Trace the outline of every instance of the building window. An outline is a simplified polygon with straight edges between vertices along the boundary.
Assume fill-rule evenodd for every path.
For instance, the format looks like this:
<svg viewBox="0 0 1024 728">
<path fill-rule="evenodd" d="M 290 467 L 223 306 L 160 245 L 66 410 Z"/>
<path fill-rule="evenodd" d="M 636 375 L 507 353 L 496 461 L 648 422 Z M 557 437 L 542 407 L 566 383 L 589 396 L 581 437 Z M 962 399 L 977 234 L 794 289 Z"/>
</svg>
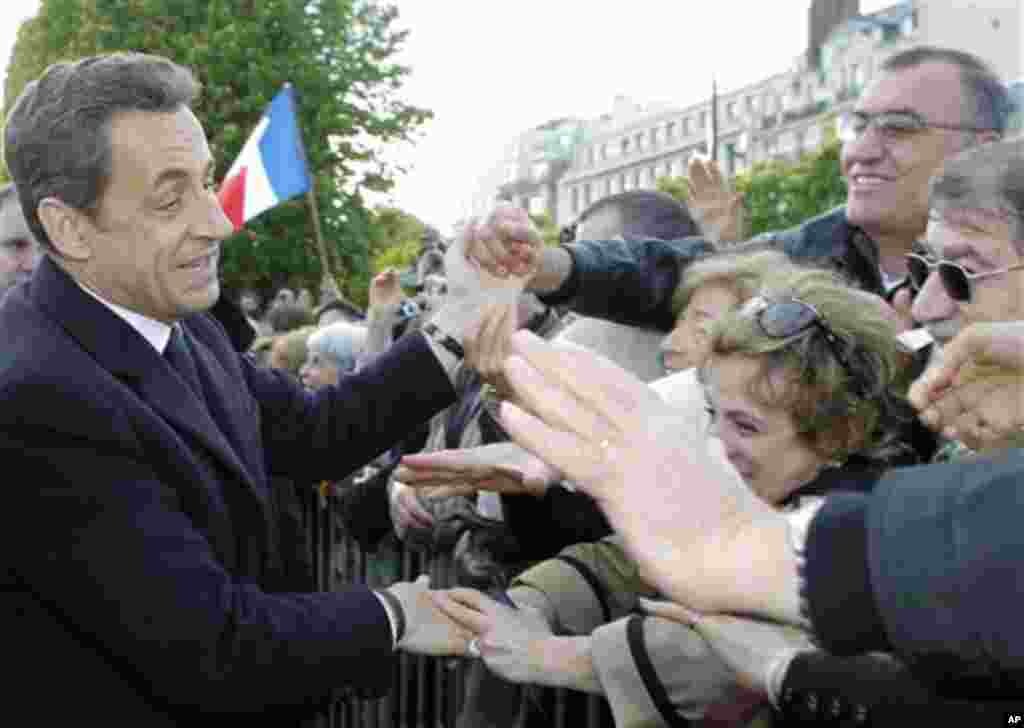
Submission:
<svg viewBox="0 0 1024 728">
<path fill-rule="evenodd" d="M 915 13 L 911 13 L 904 18 L 901 24 L 901 33 L 904 35 L 910 35 L 914 32 L 916 24 Z"/>
<path fill-rule="evenodd" d="M 589 146 L 587 150 L 587 156 L 588 166 L 594 166 L 595 162 L 595 150 L 593 146 Z"/>
<path fill-rule="evenodd" d="M 703 130 L 707 128 L 707 123 L 708 111 L 701 111 L 698 118 L 698 129 Z"/>
<path fill-rule="evenodd" d="M 666 139 L 666 143 L 672 143 L 675 137 L 676 123 L 674 122 L 668 122 L 666 125 L 666 131 L 665 135 Z"/>
<path fill-rule="evenodd" d="M 753 113 L 757 111 L 757 98 L 753 96 L 747 96 L 745 100 L 746 112 Z"/>
<path fill-rule="evenodd" d="M 659 144 L 659 127 L 655 127 L 649 130 L 650 146 L 652 149 L 656 149 Z"/>
<path fill-rule="evenodd" d="M 682 120 L 681 134 L 684 138 L 688 137 L 691 133 L 691 118 L 687 117 Z"/>
<path fill-rule="evenodd" d="M 628 137 L 621 140 L 621 147 L 622 155 L 625 156 L 629 153 L 630 144 L 630 140 Z"/>
<path fill-rule="evenodd" d="M 644 135 L 642 132 L 635 134 L 635 149 L 638 153 L 644 151 L 646 146 L 645 141 Z"/>
<path fill-rule="evenodd" d="M 737 105 L 735 101 L 731 101 L 726 104 L 726 114 L 729 121 L 735 121 L 737 117 Z"/>
<path fill-rule="evenodd" d="M 630 180 L 626 174 L 621 174 L 621 191 L 627 191 L 631 189 Z"/>
</svg>

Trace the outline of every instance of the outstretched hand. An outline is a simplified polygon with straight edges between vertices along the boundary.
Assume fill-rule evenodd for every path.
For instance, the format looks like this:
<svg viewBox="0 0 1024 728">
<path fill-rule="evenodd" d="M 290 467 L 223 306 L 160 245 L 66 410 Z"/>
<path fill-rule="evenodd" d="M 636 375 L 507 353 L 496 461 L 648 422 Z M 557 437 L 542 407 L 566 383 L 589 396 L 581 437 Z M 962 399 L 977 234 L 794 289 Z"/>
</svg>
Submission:
<svg viewBox="0 0 1024 728">
<path fill-rule="evenodd" d="M 1024 322 L 1012 322 L 971 324 L 942 349 L 940 363 L 928 371 L 911 386 L 909 400 L 919 410 L 922 421 L 930 427 L 979 451 L 1021 446 L 1024 441 Z"/>
<path fill-rule="evenodd" d="M 743 194 L 731 191 L 723 178 L 717 162 L 695 156 L 690 159 L 688 167 L 687 186 L 688 191 L 687 206 L 700 226 L 703 233 L 717 243 L 726 243 L 737 242 L 746 239 L 746 213 Z"/>
<path fill-rule="evenodd" d="M 491 274 L 503 279 L 509 276 L 522 277 L 528 282 L 540 267 L 541 236 L 525 210 L 509 205 L 501 205 L 482 221 L 469 221 L 463 231 L 468 256 Z"/>
<path fill-rule="evenodd" d="M 709 455 L 693 418 L 664 403 L 647 385 L 607 360 L 577 349 L 567 350 L 544 342 L 527 331 L 518 331 L 512 339 L 512 356 L 506 363 L 506 373 L 521 406 L 502 404 L 502 424 L 516 442 L 552 465 L 597 500 L 641 568 L 665 594 L 706 611 L 743 611 L 754 605 L 747 600 L 766 598 L 767 591 L 750 590 L 737 575 L 746 571 L 753 556 L 750 535 L 768 538 L 781 554 L 786 554 L 786 521 L 752 493 L 735 472 L 725 472 Z M 759 582 L 763 586 L 788 574 L 789 563 L 771 564 L 776 574 Z M 789 605 L 771 604 L 771 611 L 788 614 Z"/>
<path fill-rule="evenodd" d="M 789 660 L 798 651 L 815 649 L 806 633 L 794 627 L 766 621 L 716 614 L 703 614 L 674 603 L 640 598 L 640 606 L 649 614 L 691 626 L 702 636 L 709 646 L 733 671 L 741 685 L 763 695 L 768 695 L 773 669 L 780 660 Z"/>
<path fill-rule="evenodd" d="M 423 575 L 414 582 L 399 582 L 388 587 L 388 591 L 396 597 L 402 605 L 404 611 L 406 626 L 404 635 L 397 648 L 411 653 L 438 656 L 458 656 L 465 653 L 472 634 L 456 622 L 446 616 L 438 607 L 429 588 L 429 577 Z"/>
<path fill-rule="evenodd" d="M 550 685 L 553 677 L 546 665 L 544 644 L 553 634 L 550 627 L 538 613 L 529 608 L 514 609 L 499 603 L 479 591 L 465 588 L 457 588 L 433 593 L 432 598 L 438 609 L 463 630 L 476 638 L 480 657 L 491 671 L 511 682 Z"/>
<path fill-rule="evenodd" d="M 433 494 L 454 495 L 470 495 L 479 489 L 509 495 L 529 494 L 538 497 L 543 496 L 550 484 L 559 480 L 559 472 L 513 442 L 507 442 L 466 449 L 446 450 L 404 456 L 394 475 L 409 487 L 441 487 Z"/>
</svg>

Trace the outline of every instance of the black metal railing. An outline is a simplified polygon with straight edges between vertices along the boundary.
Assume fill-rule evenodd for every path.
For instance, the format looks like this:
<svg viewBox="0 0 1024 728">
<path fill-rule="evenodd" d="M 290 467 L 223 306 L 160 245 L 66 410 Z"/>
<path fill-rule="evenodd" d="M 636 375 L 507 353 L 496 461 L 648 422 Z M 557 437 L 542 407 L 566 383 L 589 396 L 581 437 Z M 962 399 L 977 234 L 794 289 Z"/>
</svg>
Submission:
<svg viewBox="0 0 1024 728">
<path fill-rule="evenodd" d="M 463 701 L 468 665 L 467 660 L 430 658 L 403 654 L 398 658 L 392 688 L 386 697 L 376 700 L 353 700 L 337 704 L 317 722 L 317 728 L 454 728 Z M 318 590 L 334 590 L 353 583 L 364 583 L 372 587 L 386 586 L 395 579 L 409 581 L 425 573 L 430 575 L 432 586 L 442 588 L 456 585 L 453 561 L 448 554 L 431 557 L 398 544 L 393 548 L 383 547 L 375 553 L 365 553 L 358 543 L 344 533 L 332 501 L 311 488 L 304 509 L 304 524 L 308 530 Z M 605 728 L 613 725 L 604 699 L 564 690 L 542 689 L 536 702 L 542 706 L 544 726 L 555 728 Z"/>
</svg>

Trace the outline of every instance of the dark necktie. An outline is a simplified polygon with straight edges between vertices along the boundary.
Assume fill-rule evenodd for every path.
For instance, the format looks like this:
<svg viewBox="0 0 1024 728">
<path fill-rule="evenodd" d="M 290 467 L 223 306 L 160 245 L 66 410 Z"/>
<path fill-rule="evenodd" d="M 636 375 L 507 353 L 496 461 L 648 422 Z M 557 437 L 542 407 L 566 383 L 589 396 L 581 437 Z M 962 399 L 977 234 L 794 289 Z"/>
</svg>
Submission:
<svg viewBox="0 0 1024 728">
<path fill-rule="evenodd" d="M 164 354 L 168 362 L 182 377 L 200 400 L 205 403 L 205 398 L 191 351 L 187 333 L 179 326 L 174 326 Z"/>
</svg>

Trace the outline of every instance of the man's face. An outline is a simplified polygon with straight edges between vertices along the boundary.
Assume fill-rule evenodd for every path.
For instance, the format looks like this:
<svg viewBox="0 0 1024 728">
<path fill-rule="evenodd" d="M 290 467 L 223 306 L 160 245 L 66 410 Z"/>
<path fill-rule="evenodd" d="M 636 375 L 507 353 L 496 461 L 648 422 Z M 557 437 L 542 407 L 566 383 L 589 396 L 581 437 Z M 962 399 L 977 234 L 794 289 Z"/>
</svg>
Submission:
<svg viewBox="0 0 1024 728">
<path fill-rule="evenodd" d="M 955 302 L 945 289 L 937 272 L 933 271 L 916 297 L 912 312 L 915 320 L 920 321 L 940 343 L 950 339 L 962 328 L 975 322 L 997 322 L 1024 319 L 1024 268 L 970 282 L 971 302 Z M 1023 261 L 1012 241 L 1014 227 L 1006 216 L 987 210 L 958 210 L 929 221 L 927 232 L 927 246 L 932 257 L 946 259 L 961 265 L 970 275 L 998 271 L 1018 265 Z"/>
<path fill-rule="evenodd" d="M 212 307 L 219 295 L 218 266 L 221 240 L 234 230 L 219 204 L 212 183 L 213 160 L 201 125 L 190 110 L 183 108 L 170 113 L 130 112 L 115 116 L 111 123 L 112 155 L 112 176 L 102 197 L 93 228 L 90 256 L 82 270 L 83 281 L 108 300 L 167 324 Z"/>
<path fill-rule="evenodd" d="M 41 247 L 29 230 L 23 215 L 16 193 L 11 193 L 0 205 L 0 296 L 13 286 L 28 279 L 41 258 Z"/>
<path fill-rule="evenodd" d="M 889 137 L 870 125 L 858 139 L 845 143 L 842 150 L 842 171 L 848 182 L 847 218 L 873 237 L 897 236 L 918 237 L 926 226 L 928 205 L 928 181 L 944 159 L 963 148 L 965 136 L 962 132 L 932 128 L 901 136 Z M 942 63 L 926 63 L 917 67 L 885 74 L 871 85 L 856 106 L 856 111 L 875 113 L 886 111 L 913 111 L 929 123 L 973 126 L 973 120 L 963 118 L 964 102 L 958 68 Z"/>
</svg>

